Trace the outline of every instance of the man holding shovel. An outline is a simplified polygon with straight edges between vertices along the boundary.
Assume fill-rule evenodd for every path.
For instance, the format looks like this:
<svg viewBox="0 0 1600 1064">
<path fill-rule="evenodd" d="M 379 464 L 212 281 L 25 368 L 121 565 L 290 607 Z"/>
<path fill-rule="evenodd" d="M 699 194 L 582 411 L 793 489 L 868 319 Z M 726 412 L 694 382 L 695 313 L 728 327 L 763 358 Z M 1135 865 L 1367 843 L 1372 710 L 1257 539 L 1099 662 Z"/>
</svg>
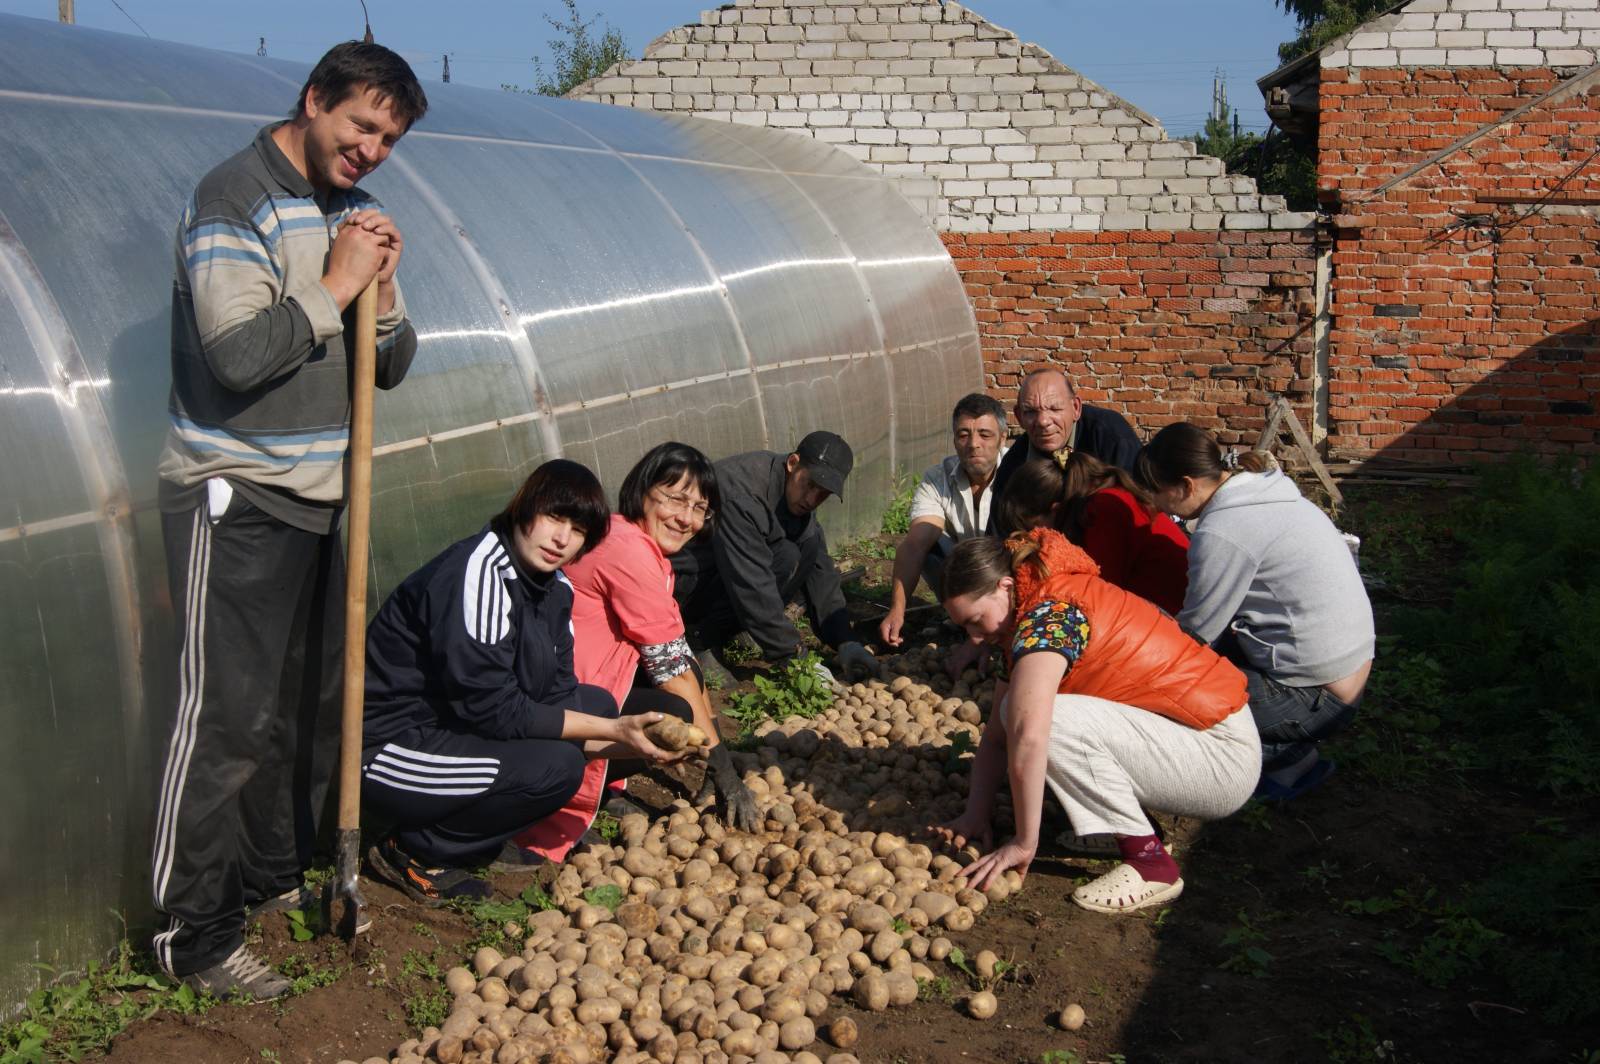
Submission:
<svg viewBox="0 0 1600 1064">
<path fill-rule="evenodd" d="M 338 750 L 345 571 L 337 523 L 345 506 L 352 389 L 348 322 L 359 294 L 377 280 L 377 386 L 391 389 L 403 379 L 417 347 L 394 276 L 403 248 L 400 230 L 356 183 L 381 164 L 428 104 L 406 61 L 380 45 L 350 42 L 332 48 L 312 70 L 291 119 L 263 128 L 252 144 L 201 179 L 179 225 L 172 309 L 171 427 L 159 464 L 163 530 L 179 645 L 179 702 L 161 781 L 152 864 L 154 905 L 169 923 L 153 939 L 161 967 L 198 990 L 263 999 L 281 995 L 289 983 L 245 949 L 245 913 L 308 905 L 301 888 Z"/>
</svg>

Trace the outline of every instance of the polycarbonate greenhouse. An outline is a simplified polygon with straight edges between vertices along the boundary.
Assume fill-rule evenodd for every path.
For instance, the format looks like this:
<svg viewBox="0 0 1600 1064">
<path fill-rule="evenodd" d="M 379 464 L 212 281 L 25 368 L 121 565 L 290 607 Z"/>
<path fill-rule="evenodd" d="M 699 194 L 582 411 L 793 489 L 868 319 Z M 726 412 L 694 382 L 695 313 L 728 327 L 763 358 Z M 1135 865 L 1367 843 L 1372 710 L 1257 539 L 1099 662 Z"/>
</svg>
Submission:
<svg viewBox="0 0 1600 1064">
<path fill-rule="evenodd" d="M 599 105 L 435 84 L 430 113 L 368 182 L 407 234 L 401 277 L 421 348 L 406 384 L 378 397 L 371 584 L 374 600 L 443 546 L 481 526 L 527 470 L 556 454 L 590 463 L 611 486 L 649 445 L 675 437 L 719 456 L 756 448 L 787 449 L 814 427 L 841 432 L 858 454 L 843 506 L 829 504 L 833 537 L 873 530 L 898 470 L 917 472 L 947 451 L 950 406 L 982 382 L 975 324 L 956 272 L 937 237 L 889 182 L 828 146 L 789 134 Z M 153 470 L 166 426 L 173 227 L 196 179 L 292 106 L 307 67 L 0 15 L 0 725 L 0 850 L 7 856 L 0 889 L 0 1001 L 14 1001 L 39 978 L 34 962 L 80 967 L 120 937 L 119 911 L 138 929 L 149 920 L 146 863 L 160 754 L 174 709 L 175 664 Z"/>
</svg>

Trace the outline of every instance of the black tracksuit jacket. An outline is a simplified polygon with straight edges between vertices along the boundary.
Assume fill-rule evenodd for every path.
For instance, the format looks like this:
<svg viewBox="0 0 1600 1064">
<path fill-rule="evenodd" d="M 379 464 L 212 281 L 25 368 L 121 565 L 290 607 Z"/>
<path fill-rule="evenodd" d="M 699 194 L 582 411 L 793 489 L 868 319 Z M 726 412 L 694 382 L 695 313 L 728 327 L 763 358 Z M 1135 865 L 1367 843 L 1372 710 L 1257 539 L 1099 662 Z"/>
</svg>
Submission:
<svg viewBox="0 0 1600 1064">
<path fill-rule="evenodd" d="M 573 592 L 563 573 L 534 573 L 517 564 L 508 538 L 490 528 L 451 546 L 405 580 L 388 598 L 368 627 L 363 746 L 370 748 L 399 738 L 416 729 L 439 728 L 497 739 L 560 738 L 566 709 L 576 708 L 571 615 Z"/>
</svg>

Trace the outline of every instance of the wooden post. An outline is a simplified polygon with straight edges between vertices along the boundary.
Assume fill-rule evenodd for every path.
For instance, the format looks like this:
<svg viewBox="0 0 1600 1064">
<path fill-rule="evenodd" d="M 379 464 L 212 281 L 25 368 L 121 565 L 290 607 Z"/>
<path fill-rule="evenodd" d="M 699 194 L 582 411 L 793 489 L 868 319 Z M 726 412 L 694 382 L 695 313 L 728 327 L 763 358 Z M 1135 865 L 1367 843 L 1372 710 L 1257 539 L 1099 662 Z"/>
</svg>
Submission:
<svg viewBox="0 0 1600 1064">
<path fill-rule="evenodd" d="M 75 24 L 75 0 L 58 0 L 58 13 L 59 21 L 64 24 Z"/>
</svg>

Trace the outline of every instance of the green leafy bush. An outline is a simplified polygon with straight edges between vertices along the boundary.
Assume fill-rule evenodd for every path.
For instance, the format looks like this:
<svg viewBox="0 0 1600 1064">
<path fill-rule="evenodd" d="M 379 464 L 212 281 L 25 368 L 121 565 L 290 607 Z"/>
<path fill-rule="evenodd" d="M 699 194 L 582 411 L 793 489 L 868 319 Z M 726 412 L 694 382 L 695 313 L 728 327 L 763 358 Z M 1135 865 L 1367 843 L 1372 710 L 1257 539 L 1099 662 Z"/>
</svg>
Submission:
<svg viewBox="0 0 1600 1064">
<path fill-rule="evenodd" d="M 794 716 L 812 719 L 832 705 L 834 695 L 828 683 L 816 672 L 821 660 L 813 653 L 807 652 L 795 656 L 771 676 L 757 676 L 752 680 L 755 692 L 737 694 L 732 697 L 725 712 L 747 731 L 768 719 L 780 722 Z"/>
<path fill-rule="evenodd" d="M 1403 644 L 1414 654 L 1426 654 L 1442 667 L 1449 699 L 1432 698 L 1451 729 L 1481 750 L 1489 765 L 1517 781 L 1568 799 L 1585 800 L 1600 796 L 1600 609 L 1600 552 L 1593 547 L 1600 530 L 1600 466 L 1581 471 L 1571 464 L 1539 465 L 1525 459 L 1483 471 L 1481 485 L 1457 514 L 1453 532 L 1467 551 L 1450 608 L 1404 611 L 1400 617 Z M 1380 659 L 1374 677 L 1388 664 Z"/>
</svg>

